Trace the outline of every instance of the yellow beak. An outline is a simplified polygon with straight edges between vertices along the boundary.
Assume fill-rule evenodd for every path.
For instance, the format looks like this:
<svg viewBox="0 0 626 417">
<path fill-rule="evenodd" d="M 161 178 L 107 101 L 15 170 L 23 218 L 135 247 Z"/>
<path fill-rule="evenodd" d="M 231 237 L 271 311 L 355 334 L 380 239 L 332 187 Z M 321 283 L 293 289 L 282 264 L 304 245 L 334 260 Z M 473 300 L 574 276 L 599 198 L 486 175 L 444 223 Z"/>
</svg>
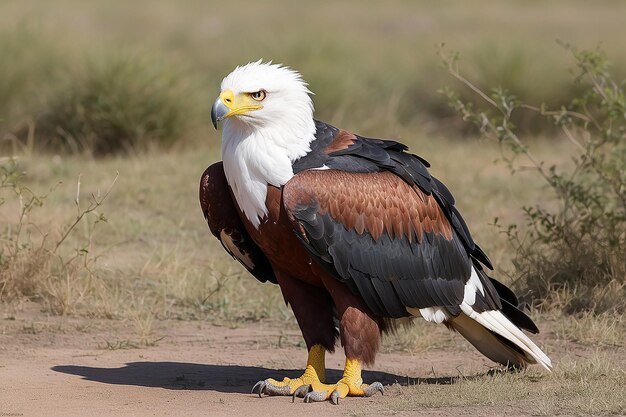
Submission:
<svg viewBox="0 0 626 417">
<path fill-rule="evenodd" d="M 211 117 L 213 125 L 217 130 L 217 124 L 224 119 L 233 116 L 245 114 L 249 112 L 263 108 L 263 106 L 256 101 L 247 93 L 240 93 L 236 95 L 230 90 L 224 90 L 216 100 L 211 111 Z"/>
</svg>

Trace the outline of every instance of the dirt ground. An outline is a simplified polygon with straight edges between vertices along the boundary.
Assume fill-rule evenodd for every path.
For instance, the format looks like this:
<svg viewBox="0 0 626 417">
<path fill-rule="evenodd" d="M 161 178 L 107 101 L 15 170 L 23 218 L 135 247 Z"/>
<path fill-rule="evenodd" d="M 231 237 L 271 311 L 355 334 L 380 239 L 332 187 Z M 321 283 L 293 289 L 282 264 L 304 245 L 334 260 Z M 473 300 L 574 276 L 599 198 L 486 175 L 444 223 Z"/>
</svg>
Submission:
<svg viewBox="0 0 626 417">
<path fill-rule="evenodd" d="M 35 320 L 26 313 L 5 316 L 0 325 L 0 416 L 211 416 L 234 415 L 244 416 L 395 415 L 416 415 L 412 412 L 387 407 L 400 397 L 410 395 L 402 386 L 420 383 L 439 383 L 446 379 L 438 376 L 457 375 L 465 369 L 476 369 L 491 364 L 474 351 L 453 346 L 414 355 L 407 353 L 380 353 L 374 370 L 363 373 L 365 382 L 378 380 L 387 386 L 385 395 L 368 398 L 348 398 L 335 407 L 329 403 L 306 404 L 297 398 L 294 404 L 289 397 L 257 397 L 249 392 L 256 381 L 269 377 L 297 376 L 305 361 L 306 353 L 297 329 L 285 329 L 276 324 L 258 323 L 242 325 L 236 328 L 221 327 L 198 321 L 163 321 L 156 324 L 154 333 L 160 340 L 152 340 L 153 346 L 136 347 L 132 341 L 133 331 L 128 323 L 56 317 Z M 465 407 L 444 408 L 425 408 L 420 415 L 513 415 L 523 413 L 517 409 Z M 329 372 L 329 380 L 338 379 L 344 358 L 339 351 L 327 358 L 327 367 L 336 370 Z"/>
</svg>

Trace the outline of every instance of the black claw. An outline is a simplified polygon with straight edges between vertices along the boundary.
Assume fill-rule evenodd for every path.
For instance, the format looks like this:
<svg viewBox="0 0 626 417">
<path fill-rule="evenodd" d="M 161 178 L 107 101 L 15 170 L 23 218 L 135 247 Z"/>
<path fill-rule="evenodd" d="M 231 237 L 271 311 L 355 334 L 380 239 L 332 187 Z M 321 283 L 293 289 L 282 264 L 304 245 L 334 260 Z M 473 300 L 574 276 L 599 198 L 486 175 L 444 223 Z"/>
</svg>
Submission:
<svg viewBox="0 0 626 417">
<path fill-rule="evenodd" d="M 331 393 L 330 400 L 333 405 L 338 405 L 339 403 L 340 395 L 338 391 L 336 390 L 335 390 Z"/>
<path fill-rule="evenodd" d="M 257 387 L 259 388 L 258 391 L 259 398 L 262 398 L 262 393 L 263 395 L 266 385 L 266 381 L 262 380 L 260 381 L 259 381 L 253 386 L 252 391 L 251 393 L 254 394 Z"/>
<path fill-rule="evenodd" d="M 311 385 L 302 385 L 296 389 L 292 395 L 292 403 L 295 402 L 295 398 L 298 397 L 304 397 L 311 389 Z"/>
<path fill-rule="evenodd" d="M 373 395 L 377 392 L 380 392 L 382 396 L 383 394 L 384 396 L 384 389 L 383 385 L 379 382 L 374 382 L 367 387 L 365 391 L 365 396 L 368 397 Z"/>
<path fill-rule="evenodd" d="M 322 391 L 317 391 L 311 390 L 311 391 L 307 393 L 304 397 L 304 402 L 307 403 L 316 402 L 320 402 L 325 401 L 326 397 L 326 393 Z"/>
</svg>

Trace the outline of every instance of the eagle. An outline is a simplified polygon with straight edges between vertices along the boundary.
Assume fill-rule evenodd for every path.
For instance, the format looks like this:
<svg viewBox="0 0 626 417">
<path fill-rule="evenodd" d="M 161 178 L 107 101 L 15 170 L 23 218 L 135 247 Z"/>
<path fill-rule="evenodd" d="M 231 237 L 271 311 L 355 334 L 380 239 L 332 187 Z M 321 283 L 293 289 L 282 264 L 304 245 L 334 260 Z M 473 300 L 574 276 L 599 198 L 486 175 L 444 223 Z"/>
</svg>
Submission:
<svg viewBox="0 0 626 417">
<path fill-rule="evenodd" d="M 312 94 L 299 72 L 283 65 L 259 61 L 236 67 L 221 83 L 221 92 L 212 107 L 211 116 L 215 129 L 222 122 L 221 161 L 210 165 L 201 176 L 199 200 L 210 230 L 228 253 L 260 281 L 277 284 L 293 312 L 307 346 L 308 358 L 303 374 L 299 378 L 267 379 L 257 382 L 251 391 L 259 395 L 287 395 L 303 397 L 305 402 L 330 400 L 334 404 L 346 396 L 368 397 L 385 390 L 380 382 L 365 384 L 361 377 L 362 366 L 373 365 L 384 333 L 405 329 L 396 325 L 402 318 L 419 317 L 457 331 L 486 357 L 505 366 L 518 368 L 537 363 L 549 371 L 552 366 L 549 358 L 524 332 L 539 333 L 533 321 L 520 309 L 518 299 L 510 289 L 485 273 L 493 267 L 488 257 L 474 241 L 449 189 L 428 171 L 428 161 L 408 152 L 408 147 L 399 142 L 365 137 L 314 119 Z M 338 339 L 347 358 L 340 381 L 325 381 L 325 352 L 333 352 Z"/>
</svg>

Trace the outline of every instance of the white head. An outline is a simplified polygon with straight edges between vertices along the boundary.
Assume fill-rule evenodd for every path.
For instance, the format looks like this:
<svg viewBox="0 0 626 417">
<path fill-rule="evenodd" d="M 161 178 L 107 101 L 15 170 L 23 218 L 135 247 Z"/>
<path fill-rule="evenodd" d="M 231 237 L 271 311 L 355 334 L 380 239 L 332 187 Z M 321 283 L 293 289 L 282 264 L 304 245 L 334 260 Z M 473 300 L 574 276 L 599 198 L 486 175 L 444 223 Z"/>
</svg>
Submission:
<svg viewBox="0 0 626 417">
<path fill-rule="evenodd" d="M 292 162 L 310 151 L 310 144 L 315 134 L 315 125 L 313 117 L 313 105 L 307 85 L 299 73 L 285 66 L 257 61 L 237 68 L 222 80 L 220 95 L 214 103 L 211 113 L 213 124 L 223 123 L 222 140 L 222 155 L 226 176 L 240 207 L 251 222 L 258 227 L 260 221 L 267 212 L 265 201 L 267 185 L 282 186 L 293 176 Z"/>
<path fill-rule="evenodd" d="M 237 68 L 222 80 L 221 92 L 212 109 L 212 118 L 214 125 L 223 120 L 223 141 L 237 137 L 241 139 L 251 134 L 270 134 L 277 145 L 286 148 L 291 157 L 295 151 L 295 158 L 302 156 L 302 148 L 308 148 L 308 144 L 314 137 L 313 105 L 307 85 L 299 73 L 289 68 L 278 64 L 264 63 L 259 60 Z"/>
</svg>

